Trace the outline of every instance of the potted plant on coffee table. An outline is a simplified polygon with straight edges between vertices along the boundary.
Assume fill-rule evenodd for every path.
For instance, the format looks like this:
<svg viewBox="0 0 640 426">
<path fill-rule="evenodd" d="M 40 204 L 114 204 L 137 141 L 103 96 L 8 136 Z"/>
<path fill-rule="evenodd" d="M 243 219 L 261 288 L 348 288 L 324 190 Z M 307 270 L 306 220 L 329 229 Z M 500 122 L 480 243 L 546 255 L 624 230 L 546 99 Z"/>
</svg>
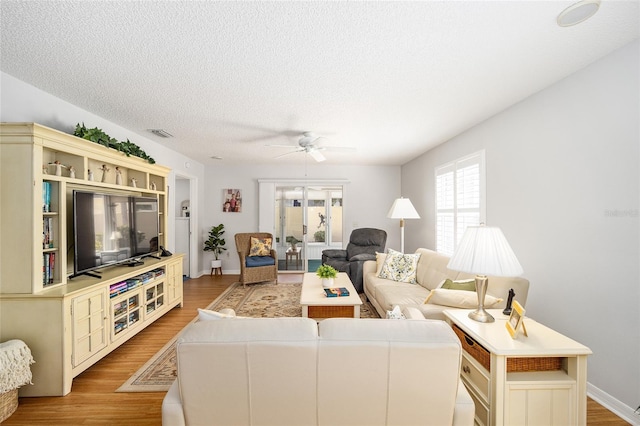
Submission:
<svg viewBox="0 0 640 426">
<path fill-rule="evenodd" d="M 323 288 L 330 288 L 334 286 L 334 280 L 337 275 L 338 271 L 331 266 L 326 264 L 323 264 L 317 268 L 316 272 L 317 276 L 321 278 Z"/>
<path fill-rule="evenodd" d="M 211 274 L 215 270 L 217 274 L 218 269 L 222 274 L 221 265 L 221 260 L 218 258 L 223 251 L 227 250 L 224 246 L 226 243 L 223 237 L 224 231 L 224 224 L 218 224 L 220 225 L 214 226 L 210 229 L 208 239 L 204 241 L 204 251 L 212 251 L 216 259 L 211 261 Z"/>
</svg>

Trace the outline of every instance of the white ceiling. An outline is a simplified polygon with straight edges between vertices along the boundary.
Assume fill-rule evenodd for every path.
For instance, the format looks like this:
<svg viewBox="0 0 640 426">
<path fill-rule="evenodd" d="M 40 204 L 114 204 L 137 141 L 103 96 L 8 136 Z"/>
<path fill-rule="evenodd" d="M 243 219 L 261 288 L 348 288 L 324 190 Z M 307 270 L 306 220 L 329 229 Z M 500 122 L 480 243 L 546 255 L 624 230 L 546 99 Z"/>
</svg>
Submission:
<svg viewBox="0 0 640 426">
<path fill-rule="evenodd" d="M 356 153 L 325 152 L 327 163 L 400 165 L 639 37 L 639 1 L 603 0 L 597 15 L 575 27 L 558 27 L 555 17 L 574 1 L 519 1 L 325 2 L 85 1 L 1 1 L 1 70 L 69 102 L 204 163 L 213 163 L 211 156 L 221 156 L 225 162 L 281 163 L 304 162 L 304 153 L 273 158 L 290 150 L 265 144 L 297 144 L 297 135 L 307 130 L 328 136 L 321 144 L 356 147 Z M 145 131 L 151 128 L 162 128 L 175 136 L 165 140 Z"/>
</svg>

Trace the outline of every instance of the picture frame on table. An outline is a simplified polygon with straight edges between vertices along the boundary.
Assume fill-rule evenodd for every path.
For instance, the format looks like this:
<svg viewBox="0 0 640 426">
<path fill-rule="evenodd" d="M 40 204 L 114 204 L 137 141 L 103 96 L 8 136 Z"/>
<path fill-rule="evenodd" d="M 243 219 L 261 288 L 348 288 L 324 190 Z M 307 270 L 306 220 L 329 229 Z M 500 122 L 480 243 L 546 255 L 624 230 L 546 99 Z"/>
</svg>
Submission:
<svg viewBox="0 0 640 426">
<path fill-rule="evenodd" d="M 506 323 L 506 327 L 509 333 L 513 339 L 517 338 L 517 337 L 521 330 L 526 337 L 527 335 L 526 328 L 524 324 L 525 309 L 518 302 L 514 300 L 512 304 L 512 310 L 509 319 Z"/>
</svg>

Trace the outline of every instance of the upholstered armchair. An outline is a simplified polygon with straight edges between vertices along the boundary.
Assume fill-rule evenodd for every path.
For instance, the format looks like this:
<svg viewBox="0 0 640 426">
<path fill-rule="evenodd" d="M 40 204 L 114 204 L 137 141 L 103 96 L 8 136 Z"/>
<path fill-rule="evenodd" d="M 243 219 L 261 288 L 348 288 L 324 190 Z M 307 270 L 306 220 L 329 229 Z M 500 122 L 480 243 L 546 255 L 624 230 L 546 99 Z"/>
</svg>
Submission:
<svg viewBox="0 0 640 426">
<path fill-rule="evenodd" d="M 273 235 L 268 233 L 253 232 L 255 233 L 239 233 L 235 234 L 235 241 L 240 263 L 240 282 L 244 285 L 254 283 L 269 281 L 275 281 L 277 284 L 277 254 L 275 249 L 273 249 Z M 255 239 L 252 246 L 252 236 Z"/>
<path fill-rule="evenodd" d="M 355 288 L 359 293 L 363 292 L 363 265 L 366 260 L 376 260 L 376 252 L 384 252 L 386 243 L 387 235 L 386 231 L 373 228 L 360 228 L 352 231 L 349 242 L 346 249 L 331 249 L 323 250 L 322 257 L 322 263 L 332 266 L 340 272 L 346 272 Z"/>
</svg>

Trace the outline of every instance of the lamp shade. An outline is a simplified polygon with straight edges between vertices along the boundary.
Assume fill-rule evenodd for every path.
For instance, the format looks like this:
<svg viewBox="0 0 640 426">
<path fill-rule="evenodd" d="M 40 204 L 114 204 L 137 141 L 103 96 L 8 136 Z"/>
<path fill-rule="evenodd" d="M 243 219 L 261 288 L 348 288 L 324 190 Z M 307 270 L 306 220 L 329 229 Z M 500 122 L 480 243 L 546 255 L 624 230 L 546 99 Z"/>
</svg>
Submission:
<svg viewBox="0 0 640 426">
<path fill-rule="evenodd" d="M 389 211 L 387 217 L 394 219 L 419 219 L 420 217 L 411 202 L 408 198 L 397 198 L 394 202 Z"/>
<path fill-rule="evenodd" d="M 500 229 L 496 227 L 478 226 L 470 226 L 466 230 L 459 244 L 448 265 L 449 269 L 480 275 L 505 276 L 517 276 L 522 274 L 523 270 L 514 253 Z"/>
</svg>

